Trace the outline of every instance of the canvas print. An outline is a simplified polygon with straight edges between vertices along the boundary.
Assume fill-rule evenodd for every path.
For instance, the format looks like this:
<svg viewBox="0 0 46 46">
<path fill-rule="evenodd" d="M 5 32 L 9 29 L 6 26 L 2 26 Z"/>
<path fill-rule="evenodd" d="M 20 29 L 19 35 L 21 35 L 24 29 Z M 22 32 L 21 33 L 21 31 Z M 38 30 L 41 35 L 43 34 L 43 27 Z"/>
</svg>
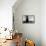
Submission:
<svg viewBox="0 0 46 46">
<path fill-rule="evenodd" d="M 35 16 L 33 15 L 24 15 L 22 18 L 23 23 L 35 23 Z"/>
</svg>

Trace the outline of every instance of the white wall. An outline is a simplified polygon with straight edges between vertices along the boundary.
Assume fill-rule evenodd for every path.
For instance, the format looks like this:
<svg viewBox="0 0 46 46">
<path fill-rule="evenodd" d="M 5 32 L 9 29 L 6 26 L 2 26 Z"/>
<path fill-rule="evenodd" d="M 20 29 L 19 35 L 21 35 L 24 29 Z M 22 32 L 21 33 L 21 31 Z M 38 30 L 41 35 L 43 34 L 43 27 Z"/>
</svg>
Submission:
<svg viewBox="0 0 46 46">
<path fill-rule="evenodd" d="M 15 0 L 0 0 L 0 27 L 6 27 L 10 29 L 12 28 L 12 8 L 13 4 L 17 1 Z"/>
<path fill-rule="evenodd" d="M 26 0 L 25 1 L 23 0 L 24 2 L 22 2 L 20 3 L 21 5 L 17 5 L 17 8 L 16 5 L 14 5 L 13 10 L 15 16 L 15 27 L 19 31 L 24 33 L 24 36 L 27 36 L 26 34 L 28 34 L 28 39 L 31 36 L 31 39 L 34 38 L 34 40 L 36 41 L 38 46 L 40 46 L 38 45 L 40 43 L 40 41 L 39 41 L 39 43 L 38 43 L 38 40 L 40 40 L 41 39 L 41 43 L 42 45 L 41 46 L 46 46 L 46 0 L 41 0 L 41 2 L 40 2 L 40 0 L 32 0 L 32 1 L 30 0 L 30 1 Z M 35 24 L 22 24 L 22 15 L 29 14 L 30 15 L 30 14 L 34 14 L 36 18 L 36 20 L 35 20 Z M 36 33 L 39 32 L 38 35 Z M 33 9 L 34 7 L 35 9 Z M 40 6 L 41 3 L 41 6 Z M 41 34 L 41 37 L 40 37 Z M 42 27 L 40 28 L 40 27 Z M 25 34 L 25 33 L 27 33 Z M 29 35 L 31 35 L 29 36 Z M 31 5 L 31 6 L 30 5 Z M 41 22 L 40 22 L 41 21 Z"/>
<path fill-rule="evenodd" d="M 42 46 L 46 46 L 46 0 L 42 0 L 41 3 L 42 4 L 41 7 L 41 16 L 42 14 L 41 19 L 41 36 L 42 40 L 41 38 L 42 42 Z"/>
<path fill-rule="evenodd" d="M 14 14 L 15 18 L 14 16 L 15 22 L 15 29 L 19 30 L 18 31 L 18 32 L 22 32 L 23 33 L 25 38 L 28 37 L 26 38 L 31 39 L 35 41 L 36 45 L 37 46 L 41 46 L 41 0 L 23 0 L 22 4 L 21 2 L 20 5 L 17 6 L 17 10 L 14 4 L 13 10 Z M 31 24 L 23 24 L 22 21 L 22 16 L 24 15 L 34 15 L 35 17 L 35 23 L 33 24 L 29 23 Z"/>
</svg>

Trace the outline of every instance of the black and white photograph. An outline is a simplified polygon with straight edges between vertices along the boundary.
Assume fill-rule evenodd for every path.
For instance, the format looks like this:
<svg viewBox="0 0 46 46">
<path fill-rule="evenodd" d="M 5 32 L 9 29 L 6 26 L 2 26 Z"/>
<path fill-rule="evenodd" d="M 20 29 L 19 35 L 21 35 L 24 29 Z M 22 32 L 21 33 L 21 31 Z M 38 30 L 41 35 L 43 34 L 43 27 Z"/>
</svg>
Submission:
<svg viewBox="0 0 46 46">
<path fill-rule="evenodd" d="M 35 23 L 35 16 L 33 15 L 24 15 L 22 18 L 23 23 Z"/>
</svg>

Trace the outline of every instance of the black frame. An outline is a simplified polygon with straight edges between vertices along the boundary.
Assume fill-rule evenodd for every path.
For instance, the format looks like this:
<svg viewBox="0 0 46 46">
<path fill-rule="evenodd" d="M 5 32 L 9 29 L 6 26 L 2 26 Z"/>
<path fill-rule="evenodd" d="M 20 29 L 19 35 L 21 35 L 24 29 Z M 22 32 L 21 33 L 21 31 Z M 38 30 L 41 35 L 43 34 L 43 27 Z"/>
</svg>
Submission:
<svg viewBox="0 0 46 46">
<path fill-rule="evenodd" d="M 23 23 L 35 23 L 35 16 L 34 15 L 24 15 L 22 16 L 22 21 Z M 31 18 L 33 18 L 31 19 Z M 25 18 L 24 17 L 25 17 Z M 25 20 L 24 20 L 25 19 Z M 33 19 L 33 20 L 32 20 Z"/>
</svg>

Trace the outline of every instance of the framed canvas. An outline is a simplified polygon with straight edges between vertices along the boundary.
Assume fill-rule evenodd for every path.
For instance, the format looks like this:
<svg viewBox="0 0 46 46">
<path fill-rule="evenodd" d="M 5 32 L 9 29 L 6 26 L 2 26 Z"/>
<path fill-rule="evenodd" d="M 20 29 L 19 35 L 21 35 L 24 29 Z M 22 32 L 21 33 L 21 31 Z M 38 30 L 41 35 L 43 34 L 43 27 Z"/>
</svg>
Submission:
<svg viewBox="0 0 46 46">
<path fill-rule="evenodd" d="M 25 23 L 35 23 L 35 16 L 33 15 L 24 15 L 22 18 L 22 22 Z"/>
</svg>

